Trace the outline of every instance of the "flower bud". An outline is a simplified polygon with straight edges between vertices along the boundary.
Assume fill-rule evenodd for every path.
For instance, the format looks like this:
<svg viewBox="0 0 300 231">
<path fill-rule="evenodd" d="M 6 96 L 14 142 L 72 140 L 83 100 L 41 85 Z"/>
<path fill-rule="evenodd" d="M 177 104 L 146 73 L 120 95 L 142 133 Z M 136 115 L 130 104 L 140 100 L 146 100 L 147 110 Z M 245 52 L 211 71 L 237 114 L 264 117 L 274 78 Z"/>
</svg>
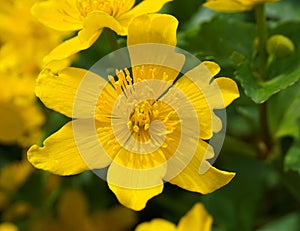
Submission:
<svg viewBox="0 0 300 231">
<path fill-rule="evenodd" d="M 295 49 L 293 42 L 287 37 L 282 35 L 274 35 L 270 37 L 267 42 L 267 51 L 269 55 L 273 55 L 276 57 L 280 58 L 288 56 L 294 53 Z"/>
</svg>

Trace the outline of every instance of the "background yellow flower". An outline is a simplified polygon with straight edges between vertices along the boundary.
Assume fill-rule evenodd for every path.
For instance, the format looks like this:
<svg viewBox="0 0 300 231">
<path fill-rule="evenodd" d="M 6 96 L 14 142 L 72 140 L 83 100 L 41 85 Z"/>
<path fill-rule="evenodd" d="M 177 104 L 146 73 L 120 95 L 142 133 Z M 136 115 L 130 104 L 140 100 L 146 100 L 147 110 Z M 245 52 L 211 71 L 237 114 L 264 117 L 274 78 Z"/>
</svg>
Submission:
<svg viewBox="0 0 300 231">
<path fill-rule="evenodd" d="M 279 0 L 207 0 L 203 5 L 213 10 L 223 12 L 236 12 L 247 11 L 252 9 L 257 5 L 265 3 L 275 2 Z"/>
<path fill-rule="evenodd" d="M 206 231 L 210 231 L 211 229 L 213 219 L 212 219 L 211 215 L 209 215 L 202 204 L 198 203 L 196 203 L 190 211 L 181 218 L 177 226 L 177 227 L 172 223 L 163 219 L 154 219 L 149 222 L 146 222 L 138 225 L 135 231 L 189 231 L 193 230 Z"/>
<path fill-rule="evenodd" d="M 1 1 L 0 16 L 0 111 L 1 115 L 0 126 L 0 142 L 7 145 L 18 144 L 24 147 L 27 147 L 34 143 L 38 142 L 42 135 L 41 128 L 45 121 L 44 115 L 40 106 L 37 102 L 34 92 L 35 79 L 40 71 L 44 66 L 42 59 L 47 53 L 62 41 L 66 34 L 45 27 L 31 15 L 31 7 L 37 0 L 12 0 L 10 1 Z M 68 59 L 63 65 L 64 67 L 70 63 Z"/>
<path fill-rule="evenodd" d="M 120 35 L 127 35 L 127 28 L 132 19 L 138 15 L 157 12 L 161 9 L 163 5 L 172 0 L 144 0 L 136 6 L 134 6 L 136 0 L 98 0 L 94 1 L 86 0 L 47 0 L 36 3 L 32 10 L 33 14 L 44 24 L 47 26 L 60 31 L 79 31 L 78 35 L 69 39 L 57 47 L 48 55 L 44 59 L 45 63 L 48 63 L 54 60 L 61 60 L 70 56 L 71 55 L 88 48 L 98 39 L 104 28 L 108 28 Z"/>
</svg>

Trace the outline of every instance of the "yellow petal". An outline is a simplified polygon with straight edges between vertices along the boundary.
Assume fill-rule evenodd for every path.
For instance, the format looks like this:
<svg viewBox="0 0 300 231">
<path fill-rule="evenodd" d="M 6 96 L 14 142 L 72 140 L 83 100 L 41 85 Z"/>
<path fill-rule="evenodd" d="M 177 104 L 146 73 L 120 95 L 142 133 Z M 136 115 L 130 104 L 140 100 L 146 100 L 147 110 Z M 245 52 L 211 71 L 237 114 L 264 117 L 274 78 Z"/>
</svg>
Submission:
<svg viewBox="0 0 300 231">
<path fill-rule="evenodd" d="M 90 41 L 90 38 L 95 34 L 100 31 L 104 28 L 108 28 L 116 32 L 117 34 L 122 35 L 126 35 L 126 31 L 125 30 L 114 17 L 104 12 L 100 11 L 96 11 L 88 14 L 86 18 L 84 20 L 84 26 L 83 28 L 78 34 L 79 39 L 84 43 L 86 41 Z"/>
<path fill-rule="evenodd" d="M 125 148 L 121 148 L 120 150 L 113 160 L 108 170 L 107 177 L 107 181 L 111 184 L 119 186 L 124 188 L 139 189 L 150 188 L 162 184 L 162 179 L 166 172 L 166 163 L 167 161 L 163 152 L 161 149 L 158 149 L 152 153 L 142 153 L 140 154 L 127 151 Z M 128 147 L 131 145 L 130 143 Z"/>
<path fill-rule="evenodd" d="M 178 226 L 177 231 L 189 231 L 192 226 L 194 230 L 205 231 L 211 231 L 211 227 L 213 219 L 212 218 L 207 212 L 202 204 L 198 203 L 193 206 L 193 208 L 185 215 L 183 216 L 179 222 Z"/>
<path fill-rule="evenodd" d="M 133 20 L 129 26 L 128 31 L 128 37 L 127 44 L 128 46 L 145 43 L 159 43 L 166 44 L 172 46 L 176 46 L 176 33 L 178 22 L 176 18 L 170 15 L 160 14 L 153 14 L 151 15 L 142 15 L 135 18 Z M 144 2 L 149 2 L 148 0 Z"/>
<path fill-rule="evenodd" d="M 69 117 L 78 118 L 78 117 L 91 118 L 93 115 L 94 106 L 97 99 L 100 93 L 100 85 L 105 85 L 106 83 L 104 79 L 93 73 L 83 69 L 77 68 L 66 68 L 58 73 L 54 73 L 47 69 L 43 70 L 40 74 L 36 82 L 36 88 L 35 90 L 36 94 L 47 107 L 57 111 Z M 74 99 L 80 105 L 74 105 Z M 81 107 L 80 111 L 75 109 Z"/>
<path fill-rule="evenodd" d="M 163 187 L 163 183 L 162 179 L 166 171 L 166 160 L 162 151 L 159 149 L 152 153 L 146 154 L 142 154 L 132 153 L 122 148 L 116 156 L 109 167 L 107 175 L 107 180 L 110 188 L 115 194 L 121 204 L 135 210 L 140 210 L 144 208 L 148 200 L 162 192 Z"/>
<path fill-rule="evenodd" d="M 226 107 L 235 99 L 239 97 L 239 91 L 237 85 L 232 79 L 223 77 L 222 77 L 214 79 L 219 87 L 223 97 L 223 102 L 220 102 L 219 100 L 220 105 L 216 105 L 216 108 L 222 108 Z"/>
<path fill-rule="evenodd" d="M 135 7 L 126 13 L 120 16 L 118 19 L 122 25 L 126 28 L 127 28 L 133 18 L 140 15 L 145 14 L 158 12 L 166 3 L 171 1 L 173 0 L 145 0 L 143 1 Z"/>
<path fill-rule="evenodd" d="M 129 26 L 127 43 L 129 51 L 131 63 L 133 67 L 133 74 L 134 78 L 151 79 L 151 77 L 144 77 L 147 76 L 152 76 L 148 73 L 154 72 L 154 78 L 157 79 L 173 82 L 178 75 L 184 63 L 184 55 L 175 52 L 176 40 L 176 32 L 178 24 L 177 19 L 170 15 L 162 15 L 154 14 L 152 15 L 144 15 L 136 17 Z M 144 75 L 140 75 L 137 68 L 143 68 Z"/>
<path fill-rule="evenodd" d="M 208 149 L 208 144 L 202 141 L 199 144 L 199 145 L 196 153 L 190 162 L 182 172 L 171 180 L 170 179 L 170 183 L 177 185 L 187 190 L 196 192 L 204 194 L 210 193 L 216 190 L 229 183 L 236 173 L 231 173 L 219 170 L 210 165 L 205 159 L 206 159 Z"/>
<path fill-rule="evenodd" d="M 45 146 L 41 147 L 34 145 L 27 151 L 28 159 L 36 168 L 45 170 L 60 175 L 71 175 L 79 173 L 89 169 L 85 162 L 83 160 L 80 153 L 79 154 L 73 135 L 72 121 L 65 125 L 58 131 L 46 139 L 43 144 Z"/>
<path fill-rule="evenodd" d="M 65 41 L 52 50 L 48 55 L 44 57 L 43 61 L 46 65 L 54 61 L 63 60 L 75 54 L 92 46 L 92 45 L 98 38 L 102 31 L 98 30 L 93 34 L 89 34 L 89 38 L 86 39 L 88 40 L 80 40 L 78 36 L 76 36 L 72 38 Z"/>
<path fill-rule="evenodd" d="M 216 11 L 221 12 L 229 13 L 232 12 L 240 12 L 249 10 L 253 7 L 246 5 L 244 5 L 236 1 L 209 1 L 203 4 L 204 6 Z"/>
<path fill-rule="evenodd" d="M 75 31 L 81 29 L 83 25 L 77 6 L 76 0 L 69 0 L 61 1 L 49 0 L 47 1 L 41 1 L 36 3 L 32 8 L 32 12 L 35 17 L 41 22 L 45 25 L 54 29 L 62 31 Z"/>
<path fill-rule="evenodd" d="M 175 231 L 177 230 L 175 225 L 172 223 L 168 221 L 161 219 L 153 219 L 153 220 L 149 222 L 145 222 L 141 224 L 139 224 L 135 230 L 136 231 Z M 192 227 L 191 225 L 190 228 Z"/>
<path fill-rule="evenodd" d="M 127 207 L 137 211 L 144 209 L 148 200 L 157 195 L 161 193 L 163 189 L 163 184 L 157 186 L 152 188 L 144 189 L 130 189 L 116 186 L 108 183 L 109 187 L 113 192 L 114 193 L 121 204 Z"/>
<path fill-rule="evenodd" d="M 207 2 L 203 4 L 205 6 L 211 9 L 216 11 L 228 13 L 235 12 L 239 12 L 251 10 L 251 9 L 256 6 L 254 5 L 277 1 L 278 0 L 207 0 Z"/>
<path fill-rule="evenodd" d="M 215 119 L 217 119 L 213 116 L 213 112 L 205 96 L 201 91 L 201 90 L 191 79 L 186 77 L 187 76 L 183 76 L 175 83 L 175 87 L 179 88 L 188 98 L 194 107 L 195 110 L 197 114 L 198 120 L 200 127 L 200 138 L 203 139 L 207 140 L 211 138 L 212 137 L 213 125 L 215 123 Z"/>
<path fill-rule="evenodd" d="M 221 120 L 214 114 L 213 109 L 223 109 L 230 104 L 233 100 L 239 96 L 238 89 L 236 83 L 232 80 L 224 77 L 215 79 L 213 77 L 221 70 L 217 63 L 205 61 L 188 72 L 175 83 L 175 86 L 182 90 L 189 98 L 195 108 L 198 115 L 200 127 L 200 137 L 203 139 L 211 139 L 212 131 L 217 132 L 222 128 Z"/>
<path fill-rule="evenodd" d="M 221 69 L 219 65 L 217 63 L 209 61 L 204 61 L 198 66 L 202 68 L 206 67 L 205 68 L 211 73 L 211 78 L 218 74 L 219 73 Z"/>
</svg>

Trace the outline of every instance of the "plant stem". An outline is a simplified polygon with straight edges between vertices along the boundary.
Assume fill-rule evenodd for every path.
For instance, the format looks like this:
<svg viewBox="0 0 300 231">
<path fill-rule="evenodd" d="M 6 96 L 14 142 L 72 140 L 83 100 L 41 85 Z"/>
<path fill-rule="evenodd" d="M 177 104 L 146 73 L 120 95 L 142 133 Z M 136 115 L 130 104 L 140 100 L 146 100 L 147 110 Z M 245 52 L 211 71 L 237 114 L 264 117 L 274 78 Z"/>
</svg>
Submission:
<svg viewBox="0 0 300 231">
<path fill-rule="evenodd" d="M 269 129 L 267 115 L 267 107 L 266 103 L 263 103 L 259 105 L 260 121 L 261 137 L 263 141 L 263 147 L 261 147 L 260 151 L 260 157 L 264 159 L 265 158 L 268 156 L 272 148 L 272 140 L 271 136 L 269 132 Z"/>
<path fill-rule="evenodd" d="M 259 68 L 262 80 L 263 79 L 265 78 L 265 72 L 267 61 L 266 45 L 267 39 L 267 28 L 266 21 L 265 8 L 264 4 L 260 4 L 256 6 L 255 11 L 257 27 L 258 35 L 258 46 L 259 64 Z"/>
<path fill-rule="evenodd" d="M 268 58 L 266 50 L 267 34 L 267 26 L 266 21 L 265 8 L 264 4 L 260 4 L 255 7 L 256 23 L 257 23 L 258 41 L 258 48 L 259 68 L 259 72 L 261 80 L 264 81 L 266 78 L 265 74 Z M 271 151 L 272 143 L 272 139 L 269 130 L 267 115 L 267 107 L 266 103 L 262 103 L 260 106 L 260 121 L 261 137 L 263 141 L 264 146 L 261 150 L 261 157 L 263 158 L 267 157 L 270 151 Z"/>
</svg>

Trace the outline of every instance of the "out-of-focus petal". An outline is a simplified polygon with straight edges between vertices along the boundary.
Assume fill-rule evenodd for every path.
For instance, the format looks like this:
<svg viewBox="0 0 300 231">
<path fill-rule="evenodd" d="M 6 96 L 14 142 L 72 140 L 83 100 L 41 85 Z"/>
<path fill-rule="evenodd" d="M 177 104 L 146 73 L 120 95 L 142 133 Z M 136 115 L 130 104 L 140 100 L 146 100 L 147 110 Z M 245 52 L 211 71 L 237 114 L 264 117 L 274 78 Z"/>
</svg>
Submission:
<svg viewBox="0 0 300 231">
<path fill-rule="evenodd" d="M 199 203 L 198 203 L 193 206 L 193 208 L 185 215 L 180 220 L 178 226 L 177 231 L 189 231 L 192 226 L 194 230 L 205 231 L 211 231 L 212 221 L 213 221 L 212 217 L 208 213 L 203 205 Z"/>
<path fill-rule="evenodd" d="M 175 231 L 177 230 L 175 225 L 172 223 L 168 221 L 161 219 L 153 219 L 153 220 L 149 222 L 145 222 L 137 226 L 138 227 L 134 230 L 137 231 Z"/>
</svg>

